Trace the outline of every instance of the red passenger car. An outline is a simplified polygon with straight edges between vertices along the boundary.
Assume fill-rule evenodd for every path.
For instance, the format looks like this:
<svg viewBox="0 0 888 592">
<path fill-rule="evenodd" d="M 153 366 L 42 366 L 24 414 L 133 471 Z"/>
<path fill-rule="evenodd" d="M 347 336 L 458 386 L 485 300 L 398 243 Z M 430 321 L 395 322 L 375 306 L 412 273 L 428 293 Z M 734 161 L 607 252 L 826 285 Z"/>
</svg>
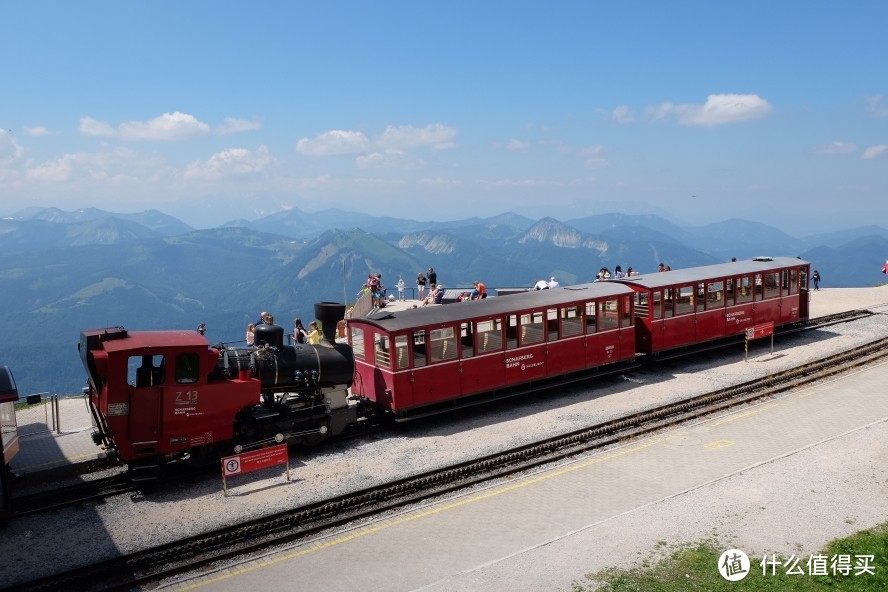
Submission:
<svg viewBox="0 0 888 592">
<path fill-rule="evenodd" d="M 595 283 L 397 312 L 382 311 L 366 318 L 354 318 L 349 321 L 349 339 L 355 359 L 356 375 L 352 391 L 401 416 L 444 403 L 449 405 L 479 394 L 498 396 L 526 391 L 581 377 L 589 372 L 620 363 L 635 362 L 635 336 L 632 288 L 618 283 Z"/>
<path fill-rule="evenodd" d="M 810 263 L 799 259 L 786 257 L 779 258 L 761 257 L 756 259 L 630 277 L 619 281 L 635 289 L 636 335 L 638 352 L 656 355 L 668 351 L 720 341 L 732 337 L 742 337 L 748 327 L 772 322 L 775 328 L 808 320 L 808 282 Z"/>
</svg>

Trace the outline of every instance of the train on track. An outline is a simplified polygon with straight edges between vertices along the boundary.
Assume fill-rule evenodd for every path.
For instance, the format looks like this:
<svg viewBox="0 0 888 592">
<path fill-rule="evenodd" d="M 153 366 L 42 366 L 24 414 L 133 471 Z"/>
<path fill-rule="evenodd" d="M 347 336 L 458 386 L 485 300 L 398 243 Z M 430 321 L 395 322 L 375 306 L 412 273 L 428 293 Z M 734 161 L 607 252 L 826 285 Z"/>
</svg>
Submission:
<svg viewBox="0 0 888 592">
<path fill-rule="evenodd" d="M 283 327 L 259 324 L 252 347 L 211 346 L 200 331 L 128 331 L 119 327 L 82 331 L 79 350 L 88 378 L 89 401 L 97 427 L 93 439 L 129 465 L 135 476 L 153 477 L 164 464 L 179 459 L 217 458 L 220 453 L 274 441 L 312 444 L 391 418 L 400 420 L 579 380 L 694 349 L 743 340 L 748 329 L 766 324 L 778 330 L 808 321 L 810 263 L 799 258 L 761 258 L 516 294 L 462 303 L 393 312 L 384 308 L 347 321 L 347 339 L 337 343 L 333 331 L 345 314 L 345 304 L 319 303 L 314 308 L 326 336 L 322 345 L 285 344 Z"/>
</svg>

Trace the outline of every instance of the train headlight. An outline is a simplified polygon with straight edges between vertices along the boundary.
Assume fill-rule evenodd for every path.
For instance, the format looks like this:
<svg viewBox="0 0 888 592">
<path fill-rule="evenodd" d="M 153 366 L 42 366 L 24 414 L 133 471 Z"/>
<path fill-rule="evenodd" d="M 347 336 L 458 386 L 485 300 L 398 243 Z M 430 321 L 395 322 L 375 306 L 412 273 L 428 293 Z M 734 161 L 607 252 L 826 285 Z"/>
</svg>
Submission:
<svg viewBox="0 0 888 592">
<path fill-rule="evenodd" d="M 281 433 L 277 433 L 274 438 L 277 443 L 280 443 L 284 441 L 284 435 Z"/>
</svg>

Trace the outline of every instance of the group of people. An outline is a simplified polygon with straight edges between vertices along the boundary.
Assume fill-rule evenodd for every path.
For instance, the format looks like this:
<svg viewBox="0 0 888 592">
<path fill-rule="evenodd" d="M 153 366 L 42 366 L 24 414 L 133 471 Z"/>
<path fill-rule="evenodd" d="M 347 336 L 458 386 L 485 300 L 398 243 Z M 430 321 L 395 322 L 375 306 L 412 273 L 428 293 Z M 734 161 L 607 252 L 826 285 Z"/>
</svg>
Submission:
<svg viewBox="0 0 888 592">
<path fill-rule="evenodd" d="M 625 272 L 623 271 L 621 265 L 616 265 L 612 274 L 608 267 L 602 267 L 599 271 L 594 281 L 605 281 L 613 279 L 620 279 L 629 277 L 639 275 L 631 266 L 627 268 Z"/>
<path fill-rule="evenodd" d="M 420 307 L 423 307 L 429 304 L 442 304 L 445 292 L 443 285 L 433 283 L 428 287 L 430 288 L 428 296 L 421 299 Z"/>
<path fill-rule="evenodd" d="M 313 345 L 320 345 L 322 338 L 322 334 L 320 330 L 320 325 L 318 321 L 312 321 L 307 331 L 300 318 L 296 317 L 294 320 L 294 329 L 292 335 L 293 344 L 302 344 L 307 343 Z M 258 325 L 274 325 L 274 316 L 267 312 L 263 311 L 260 315 L 259 319 L 253 323 L 248 324 L 246 332 L 246 340 L 247 346 L 255 346 L 255 330 Z"/>
<path fill-rule="evenodd" d="M 418 273 L 416 281 L 417 289 L 417 295 L 419 300 L 423 300 L 427 284 L 430 290 L 437 285 L 437 274 L 433 267 L 429 267 L 425 275 L 421 272 Z"/>
<path fill-rule="evenodd" d="M 549 281 L 544 280 L 540 280 L 535 283 L 534 288 L 535 290 L 552 289 L 560 287 L 559 283 L 553 275 Z"/>
<path fill-rule="evenodd" d="M 370 272 L 367 280 L 358 294 L 359 297 L 365 293 L 370 293 L 372 298 L 372 306 L 375 308 L 380 308 L 384 306 L 385 300 L 385 288 L 382 283 L 382 274 Z"/>
</svg>

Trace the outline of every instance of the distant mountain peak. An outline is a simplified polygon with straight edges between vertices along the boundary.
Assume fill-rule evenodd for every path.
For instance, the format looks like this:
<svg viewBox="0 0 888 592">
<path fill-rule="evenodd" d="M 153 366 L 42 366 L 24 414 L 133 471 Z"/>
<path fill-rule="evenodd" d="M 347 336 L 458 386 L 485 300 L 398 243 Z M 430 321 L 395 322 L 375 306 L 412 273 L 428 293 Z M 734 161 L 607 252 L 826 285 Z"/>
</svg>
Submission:
<svg viewBox="0 0 888 592">
<path fill-rule="evenodd" d="M 404 249 L 409 249 L 416 246 L 420 247 L 430 254 L 439 255 L 448 255 L 454 252 L 458 243 L 455 238 L 447 234 L 428 231 L 413 233 L 403 236 L 397 243 L 399 248 Z"/>
<path fill-rule="evenodd" d="M 547 217 L 541 219 L 524 232 L 518 240 L 519 244 L 525 244 L 533 242 L 544 243 L 550 243 L 558 247 L 571 248 L 578 248 L 583 246 L 583 234 L 579 231 L 551 217 Z"/>
</svg>

